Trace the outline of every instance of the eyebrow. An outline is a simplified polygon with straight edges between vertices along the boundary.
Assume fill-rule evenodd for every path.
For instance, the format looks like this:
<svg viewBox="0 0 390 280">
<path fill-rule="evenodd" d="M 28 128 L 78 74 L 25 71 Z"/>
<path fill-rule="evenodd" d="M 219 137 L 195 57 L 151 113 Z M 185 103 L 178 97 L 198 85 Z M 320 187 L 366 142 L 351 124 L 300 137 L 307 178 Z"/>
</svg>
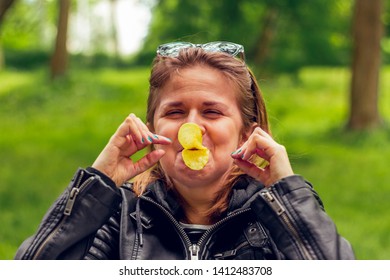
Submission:
<svg viewBox="0 0 390 280">
<path fill-rule="evenodd" d="M 175 107 L 183 105 L 183 102 L 179 101 L 172 101 L 174 102 L 169 102 L 162 105 L 162 107 Z"/>
<path fill-rule="evenodd" d="M 208 107 L 213 106 L 224 107 L 222 108 L 229 107 L 223 103 L 216 101 L 206 101 L 202 103 L 202 106 Z M 180 107 L 184 105 L 184 102 L 180 101 L 173 101 L 162 105 L 161 108 L 164 109 L 172 107 Z"/>
<path fill-rule="evenodd" d="M 216 106 L 214 105 L 221 106 L 226 106 L 226 105 L 220 102 L 214 101 L 207 101 L 202 103 L 204 104 L 202 105 L 209 106 Z"/>
<path fill-rule="evenodd" d="M 179 107 L 183 106 L 183 102 L 179 101 L 172 101 L 174 102 L 170 102 L 163 104 L 160 106 L 161 110 L 166 110 L 168 108 L 172 108 Z"/>
</svg>

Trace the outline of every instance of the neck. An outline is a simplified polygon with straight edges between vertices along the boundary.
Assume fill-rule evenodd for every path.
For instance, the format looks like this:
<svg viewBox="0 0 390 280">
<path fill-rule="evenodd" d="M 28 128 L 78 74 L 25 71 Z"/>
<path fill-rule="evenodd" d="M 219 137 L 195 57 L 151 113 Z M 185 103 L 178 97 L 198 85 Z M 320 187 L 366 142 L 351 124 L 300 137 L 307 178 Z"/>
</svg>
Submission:
<svg viewBox="0 0 390 280">
<path fill-rule="evenodd" d="M 185 207 L 186 218 L 185 222 L 191 224 L 209 225 L 213 223 L 212 222 L 208 216 L 204 213 L 211 207 L 206 208 L 202 210 L 198 209 L 194 209 L 189 207 Z"/>
<path fill-rule="evenodd" d="M 212 207 L 214 206 L 216 197 L 225 185 L 226 183 L 226 176 L 222 176 L 222 178 L 218 182 L 214 182 L 211 184 L 203 184 L 205 183 L 190 186 L 174 182 L 174 187 L 180 196 L 182 200 L 182 204 L 185 214 L 188 223 L 199 224 L 207 225 L 212 223 L 209 216 L 207 214 Z"/>
<path fill-rule="evenodd" d="M 198 188 L 187 188 L 189 187 L 175 185 L 175 189 L 179 195 L 186 219 L 185 223 L 198 224 L 203 224 L 205 225 L 210 224 L 209 218 L 207 214 L 208 210 L 213 206 L 215 196 L 214 193 L 204 187 Z"/>
</svg>

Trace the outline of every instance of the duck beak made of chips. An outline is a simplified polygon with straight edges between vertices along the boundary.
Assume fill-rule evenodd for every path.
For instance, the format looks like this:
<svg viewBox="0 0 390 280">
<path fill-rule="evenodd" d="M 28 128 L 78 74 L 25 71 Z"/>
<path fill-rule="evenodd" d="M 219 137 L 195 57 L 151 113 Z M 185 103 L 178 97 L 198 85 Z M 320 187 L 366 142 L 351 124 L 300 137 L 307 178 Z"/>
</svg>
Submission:
<svg viewBox="0 0 390 280">
<path fill-rule="evenodd" d="M 184 162 L 186 166 L 193 170 L 202 170 L 207 163 L 209 159 L 209 151 L 202 143 L 202 133 L 200 128 L 197 124 L 193 123 L 184 123 L 180 128 L 178 134 L 178 139 L 180 143 L 183 147 L 182 156 Z"/>
</svg>

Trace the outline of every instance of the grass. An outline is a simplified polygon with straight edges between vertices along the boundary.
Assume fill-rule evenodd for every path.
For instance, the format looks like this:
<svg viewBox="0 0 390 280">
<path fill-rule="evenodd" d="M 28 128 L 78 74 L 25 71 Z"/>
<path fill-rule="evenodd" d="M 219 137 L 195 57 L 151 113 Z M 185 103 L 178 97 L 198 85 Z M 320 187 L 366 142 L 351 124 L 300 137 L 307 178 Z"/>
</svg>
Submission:
<svg viewBox="0 0 390 280">
<path fill-rule="evenodd" d="M 47 73 L 43 70 L 28 72 L 9 71 L 0 73 L 0 259 L 12 259 L 19 244 L 35 231 L 44 213 L 68 183 L 77 168 L 90 165 L 122 120 L 132 111 L 144 119 L 147 91 L 147 82 L 149 70 L 141 68 L 125 70 L 102 69 L 98 70 L 74 70 L 68 78 L 52 83 L 47 80 Z M 343 128 L 347 115 L 349 71 L 339 68 L 308 68 L 301 71 L 298 83 L 284 76 L 273 79 L 260 80 L 267 103 L 274 137 L 287 147 L 295 172 L 301 174 L 315 186 L 323 201 L 328 214 L 334 219 L 341 234 L 351 242 L 359 259 L 390 259 L 390 240 L 387 235 L 390 230 L 390 209 L 386 206 L 390 200 L 389 175 L 386 159 L 390 158 L 389 131 L 385 129 L 368 132 L 345 132 Z M 380 105 L 381 114 L 387 120 L 390 116 L 390 83 L 390 68 L 382 70 Z"/>
</svg>

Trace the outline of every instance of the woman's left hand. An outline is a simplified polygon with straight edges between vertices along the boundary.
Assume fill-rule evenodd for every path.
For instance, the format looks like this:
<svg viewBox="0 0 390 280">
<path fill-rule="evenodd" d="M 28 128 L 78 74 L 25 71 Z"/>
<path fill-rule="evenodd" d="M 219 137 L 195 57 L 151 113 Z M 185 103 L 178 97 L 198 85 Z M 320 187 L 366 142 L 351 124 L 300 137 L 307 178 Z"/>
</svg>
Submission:
<svg viewBox="0 0 390 280">
<path fill-rule="evenodd" d="M 261 182 L 268 187 L 272 185 L 283 178 L 294 175 L 293 171 L 288 158 L 287 152 L 284 146 L 281 145 L 274 141 L 272 137 L 259 127 L 257 127 L 253 132 L 248 139 L 237 151 L 233 152 L 232 156 L 235 160 L 235 162 L 241 169 L 244 172 L 250 176 Z M 249 160 L 254 154 L 264 159 L 269 163 L 266 167 L 262 168 L 256 165 Z"/>
</svg>

